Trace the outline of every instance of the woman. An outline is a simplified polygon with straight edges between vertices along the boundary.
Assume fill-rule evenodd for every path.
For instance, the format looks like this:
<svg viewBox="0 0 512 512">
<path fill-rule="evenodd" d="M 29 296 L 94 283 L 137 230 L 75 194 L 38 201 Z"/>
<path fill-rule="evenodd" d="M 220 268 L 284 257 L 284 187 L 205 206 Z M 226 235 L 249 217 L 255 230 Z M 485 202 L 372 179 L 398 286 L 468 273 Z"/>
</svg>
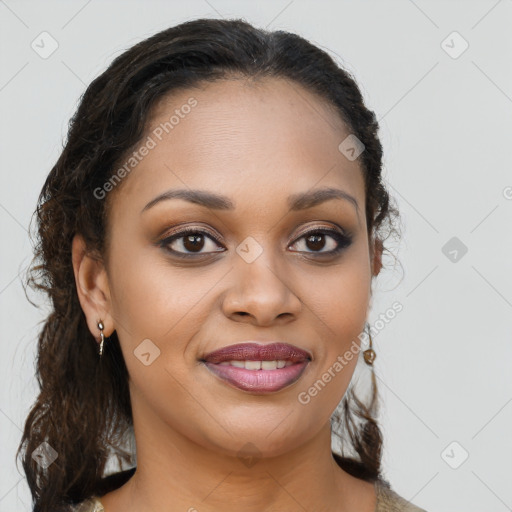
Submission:
<svg viewBox="0 0 512 512">
<path fill-rule="evenodd" d="M 40 336 L 37 372 L 42 390 L 28 417 L 19 449 L 37 512 L 68 510 L 118 512 L 235 510 L 422 511 L 393 491 L 381 471 L 382 436 L 376 420 L 377 400 L 373 346 L 361 351 L 374 278 L 381 270 L 386 225 L 392 233 L 395 211 L 381 177 L 382 150 L 374 113 L 366 109 L 356 82 L 325 53 L 296 34 L 260 31 L 243 21 L 199 19 L 165 30 L 129 49 L 89 86 L 71 123 L 66 146 L 43 186 L 37 211 L 39 236 L 32 284 L 47 291 L 54 307 Z M 358 362 L 368 368 L 372 394 L 368 404 L 358 398 L 350 385 Z M 116 457 L 121 471 L 104 478 L 106 463 Z M 331 450 L 332 434 L 341 438 L 341 454 Z M 137 465 L 134 454 L 127 445 L 134 435 Z"/>
</svg>

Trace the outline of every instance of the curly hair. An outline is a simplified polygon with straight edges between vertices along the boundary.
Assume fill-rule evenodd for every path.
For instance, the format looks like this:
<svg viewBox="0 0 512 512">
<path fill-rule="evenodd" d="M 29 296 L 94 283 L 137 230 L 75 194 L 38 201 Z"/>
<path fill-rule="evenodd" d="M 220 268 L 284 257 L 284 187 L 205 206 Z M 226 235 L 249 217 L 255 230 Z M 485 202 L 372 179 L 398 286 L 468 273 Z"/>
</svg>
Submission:
<svg viewBox="0 0 512 512">
<path fill-rule="evenodd" d="M 127 471 L 105 477 L 107 463 L 115 457 L 121 470 L 123 464 L 133 465 L 133 453 L 125 447 L 133 429 L 127 370 L 115 330 L 109 339 L 103 357 L 98 362 L 97 343 L 89 330 L 78 298 L 71 256 L 72 239 L 77 234 L 81 234 L 91 255 L 101 260 L 105 257 L 108 203 L 97 199 L 94 191 L 108 180 L 144 135 L 153 105 L 170 92 L 237 76 L 252 79 L 270 77 L 286 79 L 314 93 L 335 110 L 348 128 L 365 146 L 359 160 L 364 177 L 368 234 L 374 236 L 383 251 L 389 250 L 382 244 L 390 234 L 397 231 L 393 221 L 398 216 L 382 178 L 382 147 L 377 134 L 379 126 L 374 113 L 366 107 L 354 78 L 337 64 L 329 54 L 298 35 L 284 31 L 269 31 L 258 29 L 241 19 L 224 20 L 195 19 L 164 30 L 136 44 L 114 59 L 108 68 L 89 84 L 70 123 L 66 143 L 42 188 L 34 214 L 37 222 L 37 237 L 27 279 L 28 286 L 48 294 L 51 310 L 39 335 L 36 362 L 36 374 L 40 391 L 27 417 L 16 456 L 21 458 L 34 505 L 33 512 L 61 512 L 94 494 L 101 495 L 123 483 Z M 350 389 L 343 398 L 343 419 L 336 411 L 331 419 L 333 433 L 341 437 L 341 428 L 346 432 L 345 447 L 355 451 L 355 457 L 333 452 L 333 457 L 342 469 L 361 479 L 373 481 L 381 477 L 382 436 L 376 419 L 377 389 L 372 371 L 371 401 L 365 405 Z M 38 464 L 33 456 L 35 450 L 58 455 L 50 465 Z"/>
</svg>

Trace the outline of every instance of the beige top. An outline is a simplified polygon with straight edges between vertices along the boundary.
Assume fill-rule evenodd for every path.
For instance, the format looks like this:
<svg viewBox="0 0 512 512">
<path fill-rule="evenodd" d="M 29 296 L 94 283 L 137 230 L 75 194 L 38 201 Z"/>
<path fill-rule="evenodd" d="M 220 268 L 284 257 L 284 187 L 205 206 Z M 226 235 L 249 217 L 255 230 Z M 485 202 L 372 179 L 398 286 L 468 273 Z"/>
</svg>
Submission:
<svg viewBox="0 0 512 512">
<path fill-rule="evenodd" d="M 374 483 L 377 499 L 375 512 L 427 512 L 424 510 L 414 505 L 393 491 L 385 482 L 379 480 Z M 99 497 L 95 496 L 78 504 L 73 508 L 73 512 L 105 512 Z"/>
</svg>

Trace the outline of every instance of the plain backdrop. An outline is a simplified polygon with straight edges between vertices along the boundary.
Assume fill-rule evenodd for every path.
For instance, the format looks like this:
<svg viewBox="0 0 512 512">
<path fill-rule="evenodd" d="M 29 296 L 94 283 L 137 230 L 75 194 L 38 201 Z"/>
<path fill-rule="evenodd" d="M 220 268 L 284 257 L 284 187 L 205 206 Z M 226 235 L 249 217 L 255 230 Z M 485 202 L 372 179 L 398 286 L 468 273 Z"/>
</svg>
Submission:
<svg viewBox="0 0 512 512">
<path fill-rule="evenodd" d="M 151 1 L 27 1 L 0 0 L 0 163 L 0 326 L 1 332 L 0 385 L 0 512 L 30 511 L 30 496 L 20 464 L 16 468 L 15 455 L 25 418 L 38 390 L 33 374 L 37 335 L 48 307 L 36 309 L 26 300 L 20 279 L 32 256 L 27 228 L 44 180 L 61 151 L 69 120 L 85 87 L 123 50 L 161 29 L 199 17 L 243 18 L 259 27 L 297 32 L 323 48 L 356 77 L 369 107 L 377 113 L 384 150 L 384 175 L 403 217 L 403 237 L 394 252 L 402 265 L 383 271 L 376 288 L 370 324 L 398 300 L 404 309 L 373 338 L 377 357 L 375 364 L 382 401 L 380 419 L 384 436 L 384 473 L 398 493 L 430 512 L 512 511 L 511 423 L 512 415 L 511 327 L 512 309 L 512 143 L 512 0 L 450 1 L 404 0 L 382 1 L 229 1 L 225 0 Z M 32 48 L 41 36 L 58 48 L 45 58 Z"/>
</svg>

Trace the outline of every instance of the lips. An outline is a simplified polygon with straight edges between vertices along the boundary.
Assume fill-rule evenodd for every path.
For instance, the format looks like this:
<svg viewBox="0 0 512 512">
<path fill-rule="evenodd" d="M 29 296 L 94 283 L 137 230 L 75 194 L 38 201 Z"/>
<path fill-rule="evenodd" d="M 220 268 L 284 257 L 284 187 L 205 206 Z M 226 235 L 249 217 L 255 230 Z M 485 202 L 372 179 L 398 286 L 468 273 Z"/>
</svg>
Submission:
<svg viewBox="0 0 512 512">
<path fill-rule="evenodd" d="M 211 373 L 229 385 L 245 392 L 260 394 L 274 393 L 290 386 L 300 378 L 313 358 L 308 352 L 288 343 L 272 343 L 266 345 L 250 342 L 228 346 L 208 354 L 201 360 Z M 266 360 L 271 362 L 265 365 Z M 236 362 L 242 364 L 232 365 Z"/>
<path fill-rule="evenodd" d="M 288 343 L 282 343 L 260 344 L 259 343 L 242 343 L 233 345 L 217 350 L 206 355 L 202 360 L 209 363 L 216 364 L 227 361 L 242 361 L 246 360 L 259 361 L 269 361 L 280 360 L 289 361 L 293 363 L 300 363 L 306 361 L 310 361 L 312 358 L 308 352 Z"/>
</svg>

